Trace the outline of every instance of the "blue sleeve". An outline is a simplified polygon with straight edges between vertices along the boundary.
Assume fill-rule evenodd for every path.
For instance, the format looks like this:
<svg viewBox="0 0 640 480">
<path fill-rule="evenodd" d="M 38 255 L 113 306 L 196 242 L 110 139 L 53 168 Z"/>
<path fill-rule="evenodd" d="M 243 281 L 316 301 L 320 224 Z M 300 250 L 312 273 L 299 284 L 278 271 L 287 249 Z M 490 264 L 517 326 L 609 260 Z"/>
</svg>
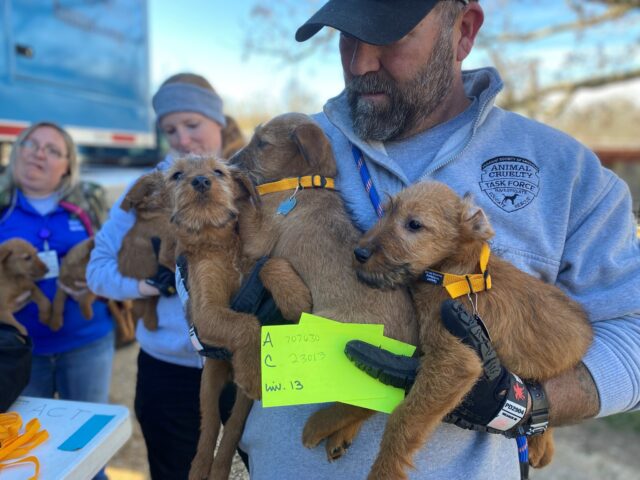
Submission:
<svg viewBox="0 0 640 480">
<path fill-rule="evenodd" d="M 612 174 L 600 180 L 599 187 L 591 189 L 580 200 L 582 214 L 578 216 L 566 241 L 558 282 L 574 298 L 585 307 L 594 328 L 594 342 L 583 360 L 594 380 L 600 397 L 601 408 L 598 417 L 640 408 L 640 248 L 631 206 L 631 198 L 626 184 Z"/>
<path fill-rule="evenodd" d="M 87 280 L 89 288 L 96 294 L 117 300 L 140 298 L 138 287 L 138 280 L 121 275 L 118 269 L 118 254 L 123 239 L 135 222 L 135 215 L 131 212 L 126 212 L 120 208 L 124 193 L 115 203 L 111 209 L 108 219 L 95 236 L 95 246 L 92 251 L 89 263 L 87 267 Z"/>
<path fill-rule="evenodd" d="M 610 320 L 594 323 L 594 342 L 583 360 L 591 374 L 597 387 L 601 403 L 599 417 L 621 412 L 640 409 L 640 315 L 636 314 Z"/>
</svg>

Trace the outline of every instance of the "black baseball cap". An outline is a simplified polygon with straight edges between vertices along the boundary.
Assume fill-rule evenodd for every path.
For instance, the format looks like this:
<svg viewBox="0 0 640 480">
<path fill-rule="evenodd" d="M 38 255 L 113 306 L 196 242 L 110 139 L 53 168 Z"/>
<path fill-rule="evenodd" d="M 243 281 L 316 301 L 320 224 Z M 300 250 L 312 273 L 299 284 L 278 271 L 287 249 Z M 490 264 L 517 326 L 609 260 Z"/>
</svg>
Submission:
<svg viewBox="0 0 640 480">
<path fill-rule="evenodd" d="M 295 37 L 297 41 L 302 42 L 307 40 L 313 36 L 324 26 L 330 26 L 363 42 L 376 45 L 386 45 L 394 42 L 405 36 L 425 17 L 440 0 L 329 0 L 325 5 L 297 30 Z M 469 0 L 460 0 L 466 4 Z"/>
</svg>

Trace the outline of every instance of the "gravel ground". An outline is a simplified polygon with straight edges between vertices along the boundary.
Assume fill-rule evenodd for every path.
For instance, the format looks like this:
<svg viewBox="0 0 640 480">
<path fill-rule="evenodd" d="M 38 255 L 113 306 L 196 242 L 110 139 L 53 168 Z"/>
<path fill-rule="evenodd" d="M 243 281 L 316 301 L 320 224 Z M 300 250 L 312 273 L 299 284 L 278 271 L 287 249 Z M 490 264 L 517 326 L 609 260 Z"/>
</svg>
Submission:
<svg viewBox="0 0 640 480">
<path fill-rule="evenodd" d="M 590 421 L 577 426 L 555 430 L 556 454 L 552 465 L 531 475 L 534 480 L 634 480 L 639 478 L 640 466 L 640 435 L 630 432 L 614 430 L 601 421 Z M 133 402 L 135 387 L 137 343 L 117 350 L 111 389 L 111 402 L 128 406 L 132 414 L 133 433 L 131 438 L 109 463 L 107 470 L 110 480 L 145 480 L 149 478 L 145 447 L 141 432 L 133 414 Z M 249 478 L 237 455 L 230 479 L 235 480 L 245 480 Z"/>
</svg>

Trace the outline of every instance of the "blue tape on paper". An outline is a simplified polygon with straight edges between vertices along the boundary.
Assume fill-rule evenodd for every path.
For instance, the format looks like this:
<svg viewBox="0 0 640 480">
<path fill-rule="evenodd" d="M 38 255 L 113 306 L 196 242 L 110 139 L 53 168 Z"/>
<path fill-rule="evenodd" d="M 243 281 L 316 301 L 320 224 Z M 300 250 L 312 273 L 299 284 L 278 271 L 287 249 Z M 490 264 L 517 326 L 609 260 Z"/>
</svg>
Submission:
<svg viewBox="0 0 640 480">
<path fill-rule="evenodd" d="M 76 451 L 82 448 L 94 438 L 116 415 L 93 415 L 58 447 L 59 450 L 68 451 Z"/>
</svg>

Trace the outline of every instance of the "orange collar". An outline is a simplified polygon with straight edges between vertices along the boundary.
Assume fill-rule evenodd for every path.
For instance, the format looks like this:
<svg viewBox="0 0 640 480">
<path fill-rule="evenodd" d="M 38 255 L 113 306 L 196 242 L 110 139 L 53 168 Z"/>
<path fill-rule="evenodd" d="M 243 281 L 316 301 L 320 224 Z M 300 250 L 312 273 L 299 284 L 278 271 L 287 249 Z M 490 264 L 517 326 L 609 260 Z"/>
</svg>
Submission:
<svg viewBox="0 0 640 480">
<path fill-rule="evenodd" d="M 288 190 L 310 188 L 323 188 L 336 190 L 334 180 L 335 179 L 318 175 L 309 175 L 309 176 L 285 178 L 278 181 L 262 184 L 256 187 L 259 194 L 261 195 Z"/>
<path fill-rule="evenodd" d="M 475 293 L 485 290 L 491 289 L 491 277 L 487 269 L 490 252 L 489 246 L 485 243 L 482 248 L 479 263 L 482 274 L 474 274 L 460 275 L 444 273 L 433 270 L 426 270 L 421 277 L 424 282 L 444 286 L 451 298 L 457 298 L 463 295 Z"/>
</svg>

